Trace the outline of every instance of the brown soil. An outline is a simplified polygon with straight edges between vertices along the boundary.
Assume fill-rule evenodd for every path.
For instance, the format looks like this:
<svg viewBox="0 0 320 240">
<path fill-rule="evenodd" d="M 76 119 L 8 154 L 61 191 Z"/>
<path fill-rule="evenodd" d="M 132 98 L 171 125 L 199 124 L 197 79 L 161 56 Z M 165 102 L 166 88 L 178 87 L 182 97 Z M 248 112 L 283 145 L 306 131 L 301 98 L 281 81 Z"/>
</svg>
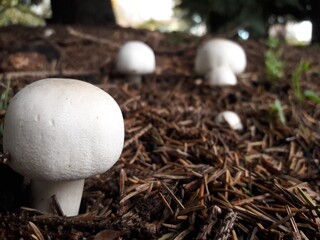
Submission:
<svg viewBox="0 0 320 240">
<path fill-rule="evenodd" d="M 267 48 L 263 41 L 247 41 L 239 43 L 246 49 L 248 60 L 246 72 L 239 77 L 239 84 L 235 87 L 211 87 L 192 71 L 196 47 L 209 36 L 198 38 L 176 33 L 167 34 L 115 27 L 72 27 L 52 26 L 56 33 L 44 38 L 45 29 L 33 29 L 14 27 L 0 29 L 0 91 L 4 90 L 5 85 L 10 79 L 11 85 L 10 97 L 27 84 L 38 79 L 49 77 L 64 77 L 77 78 L 94 83 L 111 94 L 120 105 L 125 119 L 126 138 L 122 155 L 117 164 L 107 172 L 86 180 L 80 215 L 73 217 L 65 217 L 58 214 L 46 214 L 25 207 L 26 191 L 21 186 L 22 178 L 11 170 L 6 163 L 9 159 L 2 153 L 0 168 L 0 239 L 152 239 L 320 239 L 319 182 L 320 134 L 319 129 L 320 105 L 308 99 L 298 102 L 292 87 L 291 78 L 300 61 L 310 61 L 311 69 L 301 75 L 301 89 L 320 93 L 319 46 L 302 47 L 281 46 L 282 58 L 286 61 L 285 76 L 273 83 L 265 80 L 264 54 Z M 157 67 L 155 74 L 145 76 L 140 87 L 126 82 L 125 78 L 114 70 L 114 60 L 118 49 L 126 40 L 137 39 L 146 42 L 156 51 Z M 235 131 L 224 125 L 217 125 L 214 121 L 215 116 L 222 110 L 232 110 L 238 113 L 244 125 L 244 131 Z M 278 113 L 271 115 L 270 110 L 276 99 L 280 99 L 286 118 L 286 124 L 280 123 Z M 5 114 L 4 110 L 0 115 L 2 122 Z"/>
</svg>

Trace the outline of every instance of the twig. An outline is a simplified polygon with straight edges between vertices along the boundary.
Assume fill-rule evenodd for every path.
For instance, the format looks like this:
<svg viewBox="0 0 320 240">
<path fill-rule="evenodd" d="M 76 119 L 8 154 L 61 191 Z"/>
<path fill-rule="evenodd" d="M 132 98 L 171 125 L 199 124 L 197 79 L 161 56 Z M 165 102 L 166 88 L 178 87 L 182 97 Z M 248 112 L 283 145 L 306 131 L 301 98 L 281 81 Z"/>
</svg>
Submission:
<svg viewBox="0 0 320 240">
<path fill-rule="evenodd" d="M 37 238 L 36 239 L 40 240 L 44 240 L 45 239 L 42 234 L 38 227 L 32 222 L 30 221 L 28 224 L 32 230 L 34 234 L 31 235 L 33 235 Z"/>
<path fill-rule="evenodd" d="M 6 79 L 10 80 L 20 78 L 33 77 L 37 78 L 42 77 L 48 77 L 59 76 L 63 77 L 78 76 L 84 76 L 100 74 L 99 70 L 64 70 L 60 71 L 54 70 L 56 71 L 29 71 L 11 72 L 7 72 L 0 74 L 0 79 Z"/>
<path fill-rule="evenodd" d="M 174 212 L 170 205 L 161 192 L 158 192 L 159 195 L 162 201 L 165 206 L 169 211 L 171 214 L 172 216 L 174 213 Z"/>
<path fill-rule="evenodd" d="M 131 138 L 126 141 L 125 140 L 124 148 L 125 148 L 130 145 L 146 133 L 152 128 L 152 124 L 148 124 L 146 127 L 141 130 Z"/>
<path fill-rule="evenodd" d="M 111 40 L 99 38 L 95 36 L 78 31 L 71 27 L 67 27 L 67 29 L 68 33 L 72 35 L 83 39 L 92 41 L 97 43 L 109 45 L 112 48 L 119 48 L 120 44 L 112 42 Z"/>
<path fill-rule="evenodd" d="M 179 205 L 181 209 L 185 209 L 184 205 L 181 203 L 181 202 L 170 189 L 164 182 L 161 182 L 162 185 L 171 196 L 175 202 Z"/>
<path fill-rule="evenodd" d="M 59 215 L 57 216 L 64 216 L 64 214 L 60 204 L 57 198 L 56 199 L 56 195 L 52 195 L 51 197 L 52 201 L 50 204 L 50 206 L 53 212 L 55 212 Z"/>
<path fill-rule="evenodd" d="M 237 213 L 232 210 L 230 210 L 226 216 L 223 222 L 221 223 L 217 233 L 214 239 L 217 240 L 228 240 L 233 229 L 234 224 L 237 217 Z"/>
</svg>

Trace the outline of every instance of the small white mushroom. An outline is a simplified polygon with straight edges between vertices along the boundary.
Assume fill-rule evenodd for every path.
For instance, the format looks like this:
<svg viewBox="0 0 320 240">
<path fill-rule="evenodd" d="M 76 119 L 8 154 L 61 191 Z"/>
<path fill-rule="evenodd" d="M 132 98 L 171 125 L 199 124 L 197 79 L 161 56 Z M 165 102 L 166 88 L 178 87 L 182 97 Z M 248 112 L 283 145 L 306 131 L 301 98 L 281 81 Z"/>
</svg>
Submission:
<svg viewBox="0 0 320 240">
<path fill-rule="evenodd" d="M 214 69 L 210 70 L 205 76 L 205 78 L 211 86 L 212 85 L 235 85 L 237 84 L 237 80 L 236 76 L 228 66 L 222 65 L 224 66 L 219 66 Z"/>
<path fill-rule="evenodd" d="M 241 130 L 243 129 L 243 125 L 242 125 L 240 117 L 234 112 L 230 111 L 224 111 L 220 113 L 215 117 L 215 122 L 219 124 L 224 122 L 228 123 L 231 128 L 235 130 Z"/>
<path fill-rule="evenodd" d="M 35 82 L 25 87 L 12 98 L 8 107 L 5 118 L 3 141 L 4 151 L 8 151 L 11 157 L 9 163 L 13 169 L 31 180 L 31 207 L 47 212 L 51 212 L 50 204 L 52 196 L 55 195 L 65 215 L 70 216 L 78 214 L 83 190 L 84 179 L 93 175 L 103 173 L 114 165 L 122 152 L 124 140 L 124 125 L 122 113 L 116 101 L 107 93 L 94 85 L 79 80 L 65 79 L 43 79 Z"/>
<path fill-rule="evenodd" d="M 200 46 L 197 52 L 195 62 L 195 71 L 199 74 L 206 75 L 210 72 L 214 71 L 220 67 L 224 67 L 228 68 L 232 71 L 235 76 L 241 73 L 245 70 L 247 61 L 245 52 L 243 48 L 237 43 L 233 41 L 226 39 L 213 39 L 206 42 Z M 228 77 L 226 77 L 225 85 L 229 84 L 228 81 Z M 219 84 L 224 84 L 221 80 Z"/>
<path fill-rule="evenodd" d="M 141 75 L 153 73 L 155 69 L 156 64 L 155 55 L 152 49 L 148 45 L 143 42 L 139 41 L 128 41 L 120 48 L 117 56 L 116 63 L 116 67 L 118 72 L 125 74 L 128 76 L 129 81 L 137 84 L 141 84 Z"/>
</svg>

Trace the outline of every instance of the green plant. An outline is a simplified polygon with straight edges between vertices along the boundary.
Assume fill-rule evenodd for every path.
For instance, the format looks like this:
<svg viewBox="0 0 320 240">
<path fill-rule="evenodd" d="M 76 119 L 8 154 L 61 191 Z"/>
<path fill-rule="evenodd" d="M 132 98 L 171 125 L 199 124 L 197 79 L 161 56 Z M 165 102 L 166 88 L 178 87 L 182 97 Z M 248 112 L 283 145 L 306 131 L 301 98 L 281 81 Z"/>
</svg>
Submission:
<svg viewBox="0 0 320 240">
<path fill-rule="evenodd" d="M 174 47 L 181 46 L 181 44 L 183 44 L 189 35 L 189 33 L 188 32 L 184 32 L 180 31 L 182 32 L 175 32 L 167 33 L 165 36 L 165 40 L 164 38 L 165 43 L 169 44 L 171 46 L 176 46 Z M 200 38 L 198 38 L 194 37 L 193 41 L 195 41 L 195 43 L 199 43 Z"/>
<path fill-rule="evenodd" d="M 294 94 L 296 98 L 299 102 L 303 101 L 305 97 L 303 93 L 302 95 L 301 88 L 301 81 L 303 74 L 310 70 L 311 66 L 310 62 L 308 61 L 301 61 L 296 68 L 295 68 L 291 78 L 292 84 L 292 88 L 294 92 Z"/>
<path fill-rule="evenodd" d="M 279 120 L 282 124 L 286 124 L 286 120 L 283 108 L 281 104 L 280 100 L 277 99 L 271 107 L 269 113 L 269 118 L 272 119 L 277 115 Z"/>
<path fill-rule="evenodd" d="M 303 94 L 304 98 L 311 100 L 316 103 L 320 103 L 320 96 L 319 96 L 314 92 L 310 90 L 305 90 Z"/>
<path fill-rule="evenodd" d="M 4 116 L 6 109 L 7 109 L 9 96 L 11 82 L 9 80 L 5 86 L 4 84 L 4 89 L 1 94 L 0 97 L 0 117 Z M 4 136 L 3 135 L 3 129 L 4 125 L 3 123 L 3 119 L 0 119 L 0 137 Z"/>
<path fill-rule="evenodd" d="M 267 43 L 268 49 L 265 54 L 265 69 L 266 79 L 270 81 L 274 81 L 284 76 L 284 71 L 285 63 L 281 58 L 281 52 L 279 48 L 280 44 L 281 43 L 279 39 L 275 38 L 268 38 Z"/>
<path fill-rule="evenodd" d="M 0 0 L 0 26 L 15 25 L 37 26 L 44 26 L 45 24 L 45 20 L 40 16 L 39 16 L 31 10 L 31 4 L 27 4 L 22 1 L 18 0 Z"/>
<path fill-rule="evenodd" d="M 281 42 L 279 38 L 275 37 L 269 37 L 266 42 L 267 45 L 269 49 L 276 49 L 280 47 Z"/>
<path fill-rule="evenodd" d="M 285 62 L 281 60 L 276 52 L 272 50 L 268 50 L 265 55 L 265 71 L 267 80 L 272 81 L 279 79 L 284 76 L 284 72 Z"/>
<path fill-rule="evenodd" d="M 177 6 L 184 14 L 183 16 L 195 25 L 198 22 L 192 17 L 196 14 L 200 16 L 202 20 L 206 22 L 209 31 L 216 34 L 236 33 L 239 28 L 242 28 L 250 32 L 250 37 L 259 38 L 267 36 L 268 32 L 269 22 L 271 18 L 278 18 L 279 16 L 283 16 L 283 11 L 287 10 L 285 15 L 296 16 L 301 15 L 301 12 L 304 12 L 306 4 L 302 4 L 302 1 L 296 0 L 271 0 L 267 1 L 251 0 L 200 0 L 196 1 L 192 0 L 176 0 Z M 313 9 L 319 9 L 312 3 L 318 1 L 309 1 Z"/>
</svg>

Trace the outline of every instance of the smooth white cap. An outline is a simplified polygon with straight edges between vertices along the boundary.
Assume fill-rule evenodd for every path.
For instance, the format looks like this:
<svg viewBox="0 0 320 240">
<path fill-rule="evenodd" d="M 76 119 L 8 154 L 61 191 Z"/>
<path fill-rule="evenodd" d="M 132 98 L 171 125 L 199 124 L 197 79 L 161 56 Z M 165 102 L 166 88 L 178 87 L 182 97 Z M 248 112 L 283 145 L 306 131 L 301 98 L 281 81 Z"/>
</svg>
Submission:
<svg viewBox="0 0 320 240">
<path fill-rule="evenodd" d="M 219 66 L 210 71 L 205 75 L 205 79 L 209 82 L 210 85 L 235 85 L 237 84 L 237 80 L 236 76 L 228 66 Z"/>
<path fill-rule="evenodd" d="M 116 63 L 116 67 L 118 71 L 125 74 L 138 75 L 147 74 L 151 73 L 155 71 L 156 62 L 155 59 L 155 55 L 152 49 L 148 45 L 143 42 L 139 41 L 128 41 L 120 48 L 117 56 Z"/>
<path fill-rule="evenodd" d="M 124 140 L 124 125 L 122 113 L 118 105 L 112 97 L 104 91 L 93 85 L 82 81 L 69 79 L 43 79 L 35 82 L 27 86 L 17 93 L 10 102 L 5 117 L 3 143 L 4 151 L 8 151 L 11 157 L 9 164 L 17 172 L 32 179 L 51 181 L 67 181 L 80 179 L 104 172 L 113 166 L 122 152 Z"/>
<path fill-rule="evenodd" d="M 200 46 L 197 52 L 195 62 L 195 71 L 199 74 L 203 75 L 219 66 L 228 66 L 236 75 L 241 73 L 245 70 L 247 62 L 246 55 L 244 49 L 237 43 L 233 41 L 226 39 L 222 39 L 213 39 L 206 42 Z"/>
<path fill-rule="evenodd" d="M 240 117 L 234 112 L 230 111 L 226 111 L 219 113 L 215 118 L 215 122 L 219 124 L 220 123 L 227 122 L 232 129 L 237 130 L 241 130 L 243 129 L 243 125 L 242 125 Z"/>
</svg>

